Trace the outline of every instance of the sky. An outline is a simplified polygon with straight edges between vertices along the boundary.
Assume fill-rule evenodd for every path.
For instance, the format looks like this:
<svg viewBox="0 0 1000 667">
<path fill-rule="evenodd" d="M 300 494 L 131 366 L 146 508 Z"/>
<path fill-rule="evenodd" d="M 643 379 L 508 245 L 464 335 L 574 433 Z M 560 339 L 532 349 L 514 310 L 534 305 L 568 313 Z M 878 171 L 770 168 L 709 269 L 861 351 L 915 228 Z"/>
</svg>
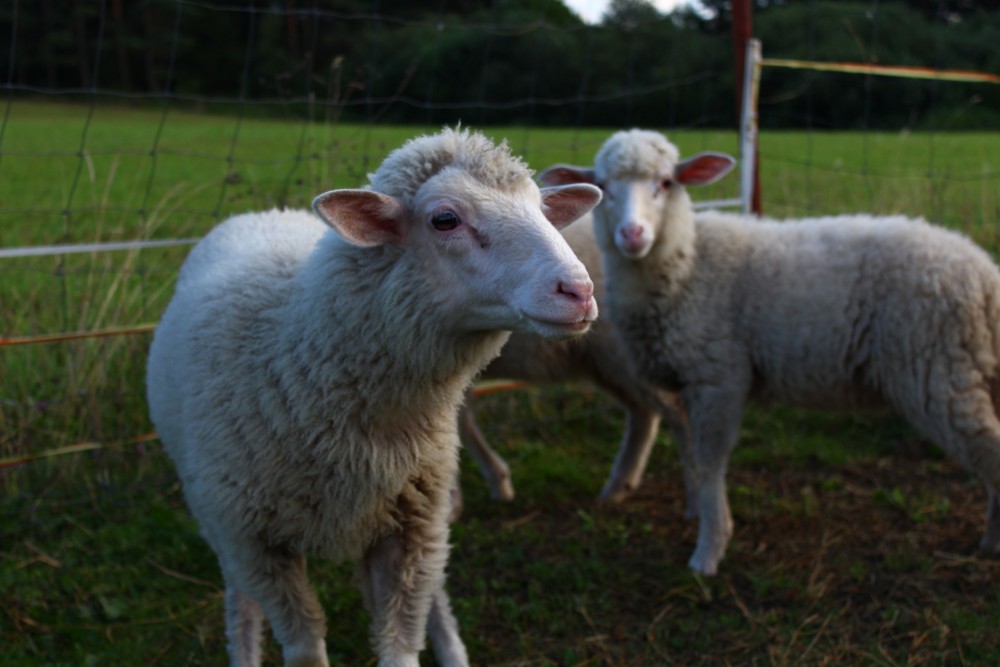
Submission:
<svg viewBox="0 0 1000 667">
<path fill-rule="evenodd" d="M 588 23 L 597 23 L 601 18 L 605 10 L 610 3 L 610 0 L 563 0 L 563 2 L 579 15 Z M 676 5 L 681 4 L 682 0 L 652 0 L 652 4 L 662 11 L 667 12 L 674 8 Z"/>
</svg>

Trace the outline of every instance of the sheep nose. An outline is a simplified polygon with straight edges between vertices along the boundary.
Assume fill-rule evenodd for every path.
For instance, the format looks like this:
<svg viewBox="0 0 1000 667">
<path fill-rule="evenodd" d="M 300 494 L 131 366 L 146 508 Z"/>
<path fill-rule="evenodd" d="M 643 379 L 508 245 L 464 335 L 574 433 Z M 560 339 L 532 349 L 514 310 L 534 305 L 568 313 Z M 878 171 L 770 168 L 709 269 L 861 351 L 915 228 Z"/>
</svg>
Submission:
<svg viewBox="0 0 1000 667">
<path fill-rule="evenodd" d="M 623 240 L 629 242 L 637 241 L 642 237 L 643 229 L 640 224 L 630 222 L 619 227 L 618 231 Z"/>
<path fill-rule="evenodd" d="M 588 308 L 593 299 L 594 285 L 590 279 L 582 281 L 574 281 L 570 282 L 562 281 L 559 282 L 557 292 L 563 294 L 584 306 Z"/>
</svg>

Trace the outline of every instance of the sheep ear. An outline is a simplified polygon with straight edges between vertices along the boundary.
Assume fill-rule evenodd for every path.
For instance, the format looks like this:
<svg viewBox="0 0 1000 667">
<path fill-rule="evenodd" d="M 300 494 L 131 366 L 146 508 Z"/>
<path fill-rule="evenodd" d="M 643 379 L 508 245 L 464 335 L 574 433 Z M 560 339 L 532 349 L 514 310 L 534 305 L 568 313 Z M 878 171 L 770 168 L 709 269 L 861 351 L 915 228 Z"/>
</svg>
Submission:
<svg viewBox="0 0 1000 667">
<path fill-rule="evenodd" d="M 546 218 L 558 229 L 566 226 L 578 219 L 592 209 L 601 201 L 602 193 L 600 189 L 592 185 L 580 183 L 576 184 L 541 188 L 543 205 L 542 211 Z"/>
<path fill-rule="evenodd" d="M 726 154 L 711 152 L 703 152 L 680 162 L 675 166 L 674 179 L 685 185 L 708 185 L 719 180 L 731 171 L 736 165 L 736 159 Z"/>
<path fill-rule="evenodd" d="M 403 204 L 391 196 L 369 190 L 353 189 L 332 190 L 316 197 L 313 201 L 313 207 L 320 217 L 338 232 L 346 241 L 359 246 L 368 247 L 386 244 L 399 244 L 405 237 L 405 224 L 407 220 L 407 213 Z"/>
<path fill-rule="evenodd" d="M 543 186 L 553 186 L 583 183 L 590 184 L 594 184 L 595 177 L 593 168 L 579 167 L 563 164 L 557 164 L 548 168 L 539 174 L 538 179 Z"/>
</svg>

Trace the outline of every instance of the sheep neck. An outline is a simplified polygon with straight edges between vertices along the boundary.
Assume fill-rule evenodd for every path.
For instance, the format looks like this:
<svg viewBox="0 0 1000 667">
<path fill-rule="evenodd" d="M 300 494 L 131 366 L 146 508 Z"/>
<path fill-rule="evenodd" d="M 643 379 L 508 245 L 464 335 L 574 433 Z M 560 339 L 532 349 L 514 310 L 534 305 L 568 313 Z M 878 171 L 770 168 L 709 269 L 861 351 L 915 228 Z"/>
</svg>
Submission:
<svg viewBox="0 0 1000 667">
<path fill-rule="evenodd" d="M 500 350 L 509 333 L 496 331 L 469 333 L 453 331 L 448 324 L 447 307 L 418 270 L 391 248 L 361 249 L 339 244 L 321 244 L 309 261 L 322 267 L 319 271 L 305 270 L 285 305 L 289 315 L 278 319 L 283 325 L 281 354 L 305 361 L 313 384 L 329 405 L 350 405 L 351 414 L 375 428 L 390 428 L 424 419 L 447 406 L 450 413 L 473 378 Z"/>
</svg>

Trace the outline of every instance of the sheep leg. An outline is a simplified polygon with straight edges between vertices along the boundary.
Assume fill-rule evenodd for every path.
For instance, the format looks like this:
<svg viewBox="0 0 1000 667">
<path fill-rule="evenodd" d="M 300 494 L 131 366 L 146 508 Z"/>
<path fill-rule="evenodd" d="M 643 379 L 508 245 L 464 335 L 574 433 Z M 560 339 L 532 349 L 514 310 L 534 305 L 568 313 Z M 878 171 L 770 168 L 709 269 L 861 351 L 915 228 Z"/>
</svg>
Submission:
<svg viewBox="0 0 1000 667">
<path fill-rule="evenodd" d="M 441 667 L 468 667 L 469 663 L 468 654 L 458 632 L 458 625 L 451 608 L 450 601 L 446 592 L 443 587 L 435 592 L 428 622 L 428 633 L 437 664 Z"/>
<path fill-rule="evenodd" d="M 434 631 L 433 640 L 441 639 L 445 656 L 464 656 L 464 647 L 460 651 L 454 644 L 461 645 L 449 607 L 440 606 L 448 599 L 443 596 L 444 572 L 447 556 L 447 528 L 442 516 L 440 521 L 425 517 L 420 521 L 413 521 L 403 527 L 403 532 L 390 534 L 379 539 L 366 553 L 361 572 L 362 587 L 372 618 L 373 636 L 379 658 L 378 667 L 419 667 L 418 656 L 428 630 Z M 457 661 L 440 663 L 447 667 L 464 667 L 469 663 Z M 433 628 L 427 627 L 434 606 Z"/>
<path fill-rule="evenodd" d="M 1000 498 L 997 491 L 1000 486 L 1000 424 L 996 419 L 992 418 L 982 424 L 979 434 L 968 437 L 965 441 L 965 455 L 956 457 L 964 463 L 969 472 L 981 479 L 986 487 L 988 494 L 987 510 L 984 533 L 980 543 L 980 549 L 988 554 L 1000 553 Z"/>
<path fill-rule="evenodd" d="M 599 496 L 601 502 L 619 503 L 632 494 L 641 483 L 654 444 L 660 422 L 661 404 L 657 395 L 642 388 L 619 382 L 620 367 L 604 369 L 592 379 L 596 385 L 613 397 L 626 409 L 626 427 L 610 475 Z"/>
<path fill-rule="evenodd" d="M 705 575 L 715 575 L 733 532 L 733 522 L 727 497 L 725 476 L 730 454 L 737 441 L 745 399 L 731 390 L 706 387 L 686 391 L 691 410 L 690 414 L 693 448 L 693 474 L 698 500 L 699 532 L 696 548 L 688 563 L 690 568 Z"/>
<path fill-rule="evenodd" d="M 419 667 L 418 655 L 423 646 L 422 633 L 415 631 L 413 626 L 424 626 L 426 617 L 422 609 L 410 610 L 411 618 L 393 618 L 393 611 L 400 615 L 403 611 L 402 597 L 401 564 L 403 560 L 403 541 L 400 535 L 394 534 L 382 538 L 366 552 L 362 566 L 361 575 L 362 590 L 366 604 L 372 617 L 372 634 L 379 660 L 378 667 Z"/>
<path fill-rule="evenodd" d="M 233 585 L 227 585 L 225 591 L 226 629 L 227 647 L 232 667 L 259 667 L 261 660 L 260 646 L 263 615 L 259 605 Z"/>
<path fill-rule="evenodd" d="M 986 526 L 986 530 L 980 545 L 981 550 L 987 553 L 996 553 L 1000 552 L 1000 496 L 998 496 L 997 490 L 991 485 L 987 485 L 988 491 L 988 506 Z"/>
<path fill-rule="evenodd" d="M 985 531 L 979 548 L 988 553 L 1000 552 L 1000 457 L 1000 419 L 989 388 L 970 391 L 963 375 L 922 402 L 912 404 L 900 403 L 897 409 L 927 437 L 936 442 L 950 455 L 984 483 L 988 492 L 988 500 Z M 924 408 L 925 403 L 930 409 Z"/>
<path fill-rule="evenodd" d="M 261 549 L 252 552 L 250 546 L 231 549 L 230 559 L 223 565 L 227 588 L 227 636 L 230 642 L 230 654 L 234 665 L 255 665 L 253 651 L 249 655 L 250 663 L 242 663 L 237 659 L 247 649 L 254 626 L 252 619 L 255 605 L 259 605 L 270 622 L 272 630 L 282 647 L 285 665 L 289 667 L 329 667 L 324 636 L 326 631 L 324 614 L 306 575 L 306 562 L 303 556 L 287 555 Z"/>
<path fill-rule="evenodd" d="M 617 503 L 622 502 L 634 492 L 640 484 L 658 432 L 660 417 L 656 411 L 633 401 L 626 405 L 627 410 L 625 431 L 613 465 L 611 474 L 599 496 L 601 502 Z"/>
<path fill-rule="evenodd" d="M 982 428 L 977 430 L 978 437 L 974 437 L 969 440 L 970 457 L 971 461 L 969 467 L 983 481 L 988 493 L 986 523 L 984 534 L 980 543 L 980 548 L 983 552 L 991 554 L 1000 553 L 1000 490 L 1000 423 L 995 412 L 991 411 L 986 418 L 982 420 Z"/>
<path fill-rule="evenodd" d="M 1000 553 L 1000 497 L 997 492 L 1000 487 L 1000 423 L 995 417 L 991 416 L 982 422 L 980 428 L 976 429 L 977 433 L 966 440 L 967 454 L 967 469 L 982 480 L 988 492 L 987 510 L 984 533 L 980 543 L 980 550 L 991 554 Z"/>
<path fill-rule="evenodd" d="M 467 667 L 469 663 L 468 654 L 458 632 L 458 624 L 452 611 L 449 598 L 443 586 L 436 590 L 433 596 L 427 627 L 427 631 L 437 663 L 441 667 Z M 450 495 L 451 509 L 448 519 L 449 524 L 456 521 L 461 511 L 461 495 L 457 471 L 456 469 L 455 482 Z"/>
<path fill-rule="evenodd" d="M 672 433 L 678 448 L 678 455 L 682 470 L 682 478 L 684 487 L 685 505 L 683 515 L 683 519 L 695 519 L 699 514 L 698 494 L 695 479 L 694 466 L 689 438 L 689 432 L 686 425 L 682 428 L 673 428 Z"/>
<path fill-rule="evenodd" d="M 670 391 L 645 389 L 637 394 L 636 387 L 622 387 L 605 376 L 596 380 L 597 385 L 616 398 L 627 409 L 625 433 L 610 475 L 599 497 L 600 501 L 615 503 L 624 500 L 639 487 L 651 453 L 661 418 L 670 429 L 677 447 L 682 468 L 685 493 L 684 518 L 694 518 L 697 514 L 697 495 L 693 481 L 687 416 L 680 397 Z"/>
<path fill-rule="evenodd" d="M 694 473 L 690 439 L 690 430 L 686 410 L 680 397 L 672 392 L 656 391 L 660 415 L 670 430 L 678 451 L 678 457 L 681 465 L 685 499 L 685 506 L 683 516 L 686 520 L 698 517 L 698 496 L 694 478 Z"/>
<path fill-rule="evenodd" d="M 490 494 L 493 499 L 511 501 L 515 496 L 508 464 L 488 445 L 477 424 L 471 402 L 471 396 L 469 396 L 466 404 L 460 410 L 458 418 L 461 439 L 463 444 L 476 462 L 490 490 Z"/>
</svg>

